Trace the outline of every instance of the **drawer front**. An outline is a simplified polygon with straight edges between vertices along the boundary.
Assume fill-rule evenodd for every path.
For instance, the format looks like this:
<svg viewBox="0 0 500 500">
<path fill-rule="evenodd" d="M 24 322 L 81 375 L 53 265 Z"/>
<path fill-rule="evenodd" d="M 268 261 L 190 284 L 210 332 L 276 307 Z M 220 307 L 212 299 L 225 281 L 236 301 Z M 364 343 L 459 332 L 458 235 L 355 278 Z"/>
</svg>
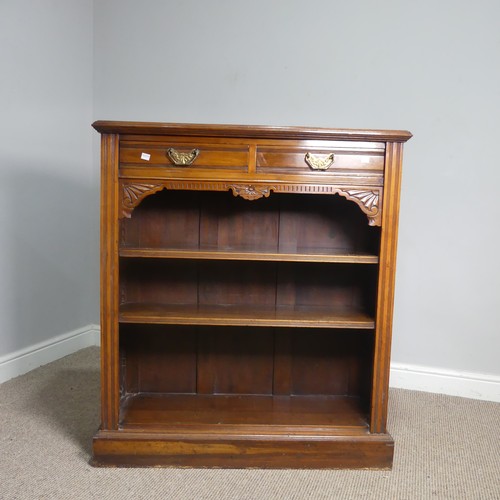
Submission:
<svg viewBox="0 0 500 500">
<path fill-rule="evenodd" d="M 337 176 L 361 175 L 366 177 L 383 175 L 384 165 L 384 152 L 375 150 L 355 151 L 338 150 L 329 148 L 300 148 L 264 147 L 257 150 L 257 172 L 282 174 L 286 172 L 290 174 L 303 174 Z"/>
<path fill-rule="evenodd" d="M 122 142 L 120 146 L 120 168 L 151 167 L 163 167 L 171 169 L 211 169 L 247 171 L 248 167 L 248 146 L 242 145 L 223 145 L 191 141 L 187 142 L 176 140 L 171 141 L 135 143 Z"/>
</svg>

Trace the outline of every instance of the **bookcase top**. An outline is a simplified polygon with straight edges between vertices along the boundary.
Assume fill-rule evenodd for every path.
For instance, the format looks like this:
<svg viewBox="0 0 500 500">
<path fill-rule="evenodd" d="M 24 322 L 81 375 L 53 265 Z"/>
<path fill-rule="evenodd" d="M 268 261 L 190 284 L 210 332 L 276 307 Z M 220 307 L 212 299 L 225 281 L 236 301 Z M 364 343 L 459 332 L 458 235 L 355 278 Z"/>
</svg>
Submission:
<svg viewBox="0 0 500 500">
<path fill-rule="evenodd" d="M 410 132 L 402 130 L 374 130 L 295 127 L 240 125 L 218 124 L 196 124 L 122 121 L 109 121 L 99 120 L 92 124 L 93 128 L 104 134 L 137 134 L 160 135 L 197 136 L 276 139 L 294 139 L 299 140 L 316 139 L 334 140 L 406 142 L 413 136 Z"/>
</svg>

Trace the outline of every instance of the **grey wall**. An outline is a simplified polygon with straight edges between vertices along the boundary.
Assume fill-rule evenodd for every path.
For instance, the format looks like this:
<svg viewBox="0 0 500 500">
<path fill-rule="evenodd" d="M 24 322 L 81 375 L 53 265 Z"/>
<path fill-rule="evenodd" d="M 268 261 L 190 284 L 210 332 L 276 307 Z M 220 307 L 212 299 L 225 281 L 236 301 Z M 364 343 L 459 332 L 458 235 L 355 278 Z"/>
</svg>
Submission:
<svg viewBox="0 0 500 500">
<path fill-rule="evenodd" d="M 500 204 L 496 193 L 500 178 L 496 151 L 500 127 L 497 116 L 500 105 L 499 29 L 500 4 L 497 0 L 461 1 L 372 1 L 343 2 L 328 0 L 213 0 L 209 2 L 190 0 L 3 0 L 0 4 L 0 237 L 0 356 L 98 321 L 98 139 L 88 126 L 93 119 L 112 119 L 410 129 L 415 136 L 406 147 L 402 197 L 393 361 L 461 371 L 500 374 L 497 360 L 500 349 L 500 266 L 498 258 Z"/>
<path fill-rule="evenodd" d="M 498 254 L 500 205 L 496 199 L 500 176 L 496 154 L 500 129 L 497 113 L 500 108 L 500 31 L 498 27 L 500 4 L 497 0 L 461 1 L 401 1 L 263 0 L 165 1 L 101 0 L 95 3 L 94 19 L 95 37 L 94 93 L 95 118 L 220 123 L 240 123 L 375 128 L 408 128 L 415 136 L 406 147 L 403 186 L 393 354 L 393 361 L 454 370 L 500 374 L 498 359 L 500 348 L 500 268 Z"/>
<path fill-rule="evenodd" d="M 98 236 L 94 236 L 97 210 L 94 193 L 96 186 L 92 179 L 92 132 L 89 125 L 92 119 L 92 0 L 3 0 L 0 5 L 0 239 L 0 356 L 16 351 L 97 321 L 96 283 L 98 279 L 98 255 L 96 251 Z"/>
</svg>

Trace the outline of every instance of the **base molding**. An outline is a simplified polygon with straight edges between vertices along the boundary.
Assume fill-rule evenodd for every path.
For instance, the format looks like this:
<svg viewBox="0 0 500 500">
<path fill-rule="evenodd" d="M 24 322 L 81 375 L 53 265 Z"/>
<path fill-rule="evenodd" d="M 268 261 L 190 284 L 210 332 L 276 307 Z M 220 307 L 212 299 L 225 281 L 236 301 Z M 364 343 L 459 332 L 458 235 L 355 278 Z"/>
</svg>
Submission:
<svg viewBox="0 0 500 500">
<path fill-rule="evenodd" d="M 100 328 L 98 325 L 90 324 L 83 327 L 49 339 L 45 341 L 32 345 L 28 347 L 0 357 L 0 383 L 4 382 L 18 376 L 26 373 L 38 367 L 73 353 L 81 349 L 92 346 L 99 345 Z"/>
<path fill-rule="evenodd" d="M 394 446 L 394 442 L 390 434 L 374 434 L 335 436 L 321 435 L 313 436 L 259 435 L 225 436 L 215 432 L 192 433 L 187 432 L 180 435 L 135 433 L 120 431 L 99 431 L 94 438 L 91 465 L 101 467 L 113 466 L 118 467 L 182 467 L 205 468 L 319 469 L 390 469 L 392 465 Z"/>
<path fill-rule="evenodd" d="M 395 363 L 391 363 L 390 382 L 390 387 L 456 396 L 487 401 L 500 402 L 500 376 L 471 372 L 462 372 L 431 367 L 415 365 Z"/>
</svg>

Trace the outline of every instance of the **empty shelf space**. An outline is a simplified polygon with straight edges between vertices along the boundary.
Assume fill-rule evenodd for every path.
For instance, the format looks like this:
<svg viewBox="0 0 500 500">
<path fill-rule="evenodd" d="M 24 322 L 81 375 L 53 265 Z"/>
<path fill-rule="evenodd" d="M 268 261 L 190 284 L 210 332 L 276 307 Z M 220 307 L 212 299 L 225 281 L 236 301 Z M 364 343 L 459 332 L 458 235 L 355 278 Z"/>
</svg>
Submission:
<svg viewBox="0 0 500 500">
<path fill-rule="evenodd" d="M 234 305 L 230 306 L 196 305 L 176 305 L 129 303 L 120 305 L 119 322 L 127 323 L 195 325 L 263 326 L 305 327 L 322 328 L 374 329 L 374 319 L 360 310 L 344 308 L 340 309 L 334 309 L 325 307 L 303 306 L 281 306 L 275 307 Z"/>
<path fill-rule="evenodd" d="M 120 257 L 140 258 L 181 259 L 208 260 L 226 260 L 261 261 L 304 262 L 333 263 L 344 263 L 377 264 L 379 260 L 377 255 L 367 254 L 344 253 L 334 254 L 324 251 L 320 251 L 308 250 L 304 252 L 291 252 L 249 251 L 196 250 L 171 249 L 149 248 L 125 248 L 120 249 Z"/>
<path fill-rule="evenodd" d="M 212 425 L 221 426 L 225 425 L 270 426 L 299 426 L 304 431 L 304 426 L 331 427 L 351 427 L 365 430 L 367 426 L 367 416 L 360 399 L 356 397 L 340 396 L 286 396 L 264 395 L 211 395 L 189 394 L 148 394 L 140 393 L 126 396 L 122 401 L 120 416 L 120 426 L 125 429 L 139 428 L 149 430 L 167 428 L 175 426 Z"/>
<path fill-rule="evenodd" d="M 201 192 L 167 190 L 147 197 L 134 210 L 130 219 L 122 219 L 120 223 L 120 243 L 122 256 L 133 254 L 137 256 L 136 251 L 145 250 L 148 257 L 153 249 L 159 252 L 158 257 L 170 257 L 164 250 L 178 250 L 184 254 L 181 258 L 189 258 L 189 251 L 200 252 L 195 258 L 218 258 L 209 255 L 213 250 L 226 254 L 225 258 L 244 260 L 258 253 L 274 255 L 271 259 L 263 258 L 259 260 L 282 260 L 303 261 L 324 261 L 322 256 L 339 256 L 341 262 L 358 262 L 349 256 L 368 256 L 373 259 L 379 253 L 380 229 L 367 224 L 366 217 L 354 203 L 338 196 L 318 196 L 314 194 L 291 194 L 273 193 L 272 197 L 249 201 L 242 198 L 236 198 L 229 192 Z"/>
</svg>

